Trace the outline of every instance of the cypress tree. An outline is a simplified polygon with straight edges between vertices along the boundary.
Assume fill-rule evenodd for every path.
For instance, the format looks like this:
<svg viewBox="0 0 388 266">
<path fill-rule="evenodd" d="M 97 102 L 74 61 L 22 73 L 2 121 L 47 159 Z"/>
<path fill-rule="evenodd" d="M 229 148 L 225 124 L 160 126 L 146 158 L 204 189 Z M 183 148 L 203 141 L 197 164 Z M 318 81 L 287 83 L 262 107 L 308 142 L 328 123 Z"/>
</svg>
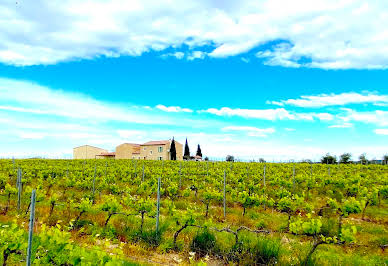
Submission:
<svg viewBox="0 0 388 266">
<path fill-rule="evenodd" d="M 176 150 L 174 136 L 171 143 L 170 152 L 171 161 L 172 160 L 176 160 Z"/>
<path fill-rule="evenodd" d="M 184 158 L 187 160 L 191 159 L 190 158 L 190 152 L 187 140 L 187 137 L 186 139 L 184 151 Z"/>
<path fill-rule="evenodd" d="M 202 156 L 202 154 L 201 149 L 199 143 L 198 145 L 196 155 L 197 156 L 203 157 Z"/>
</svg>

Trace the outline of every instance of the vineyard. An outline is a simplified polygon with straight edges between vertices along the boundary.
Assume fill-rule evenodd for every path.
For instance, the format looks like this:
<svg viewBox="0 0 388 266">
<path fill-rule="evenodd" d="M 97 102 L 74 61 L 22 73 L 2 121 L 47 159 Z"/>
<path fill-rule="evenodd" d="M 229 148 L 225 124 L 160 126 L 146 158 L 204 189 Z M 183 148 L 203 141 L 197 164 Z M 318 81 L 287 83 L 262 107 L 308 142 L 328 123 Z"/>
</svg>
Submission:
<svg viewBox="0 0 388 266">
<path fill-rule="evenodd" d="M 27 251 L 30 247 L 32 264 L 41 265 L 143 265 L 166 264 L 221 265 L 225 264 L 244 265 L 388 265 L 388 165 L 354 165 L 350 164 L 332 165 L 297 163 L 187 162 L 165 161 L 117 160 L 27 160 L 0 160 L 0 262 L 4 265 L 26 265 Z M 29 246 L 30 212 L 34 212 L 32 240 Z M 33 193 L 35 201 L 30 201 Z"/>
</svg>

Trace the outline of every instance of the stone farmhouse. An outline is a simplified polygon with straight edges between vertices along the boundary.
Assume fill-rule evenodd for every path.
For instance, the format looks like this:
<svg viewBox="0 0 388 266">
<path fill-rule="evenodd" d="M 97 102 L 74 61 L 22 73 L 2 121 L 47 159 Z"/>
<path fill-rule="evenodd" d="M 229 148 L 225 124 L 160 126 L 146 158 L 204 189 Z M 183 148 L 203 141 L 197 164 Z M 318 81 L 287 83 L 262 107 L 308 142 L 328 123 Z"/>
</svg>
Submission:
<svg viewBox="0 0 388 266">
<path fill-rule="evenodd" d="M 84 145 L 77 147 L 73 148 L 73 159 L 133 159 L 156 160 L 170 160 L 171 156 L 170 152 L 170 148 L 172 140 L 162 140 L 160 141 L 151 141 L 141 144 L 129 143 L 125 143 L 121 144 L 116 147 L 115 152 L 109 152 L 105 149 L 100 148 L 89 145 Z M 183 160 L 183 145 L 175 140 L 176 154 L 177 160 Z"/>
</svg>

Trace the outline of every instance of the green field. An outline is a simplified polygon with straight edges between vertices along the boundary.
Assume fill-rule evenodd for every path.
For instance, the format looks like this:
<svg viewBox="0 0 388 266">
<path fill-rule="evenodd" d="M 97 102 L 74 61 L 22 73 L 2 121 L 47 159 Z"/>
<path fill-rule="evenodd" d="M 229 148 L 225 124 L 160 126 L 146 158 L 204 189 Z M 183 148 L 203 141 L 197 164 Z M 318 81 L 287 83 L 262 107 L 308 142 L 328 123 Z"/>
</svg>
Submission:
<svg viewBox="0 0 388 266">
<path fill-rule="evenodd" d="M 255 265 L 388 265 L 388 166 L 378 165 L 331 165 L 296 163 L 250 163 L 113 160 L 27 160 L 0 160 L 0 262 L 4 265 L 21 265 L 26 263 L 31 191 L 36 188 L 35 222 L 32 246 L 32 263 L 38 265 L 130 265 L 134 264 Z M 22 187 L 18 203 L 17 169 L 20 169 Z M 159 176 L 161 181 L 160 190 L 160 213 L 157 212 L 157 193 Z M 159 227 L 156 231 L 156 220 L 159 215 Z"/>
</svg>

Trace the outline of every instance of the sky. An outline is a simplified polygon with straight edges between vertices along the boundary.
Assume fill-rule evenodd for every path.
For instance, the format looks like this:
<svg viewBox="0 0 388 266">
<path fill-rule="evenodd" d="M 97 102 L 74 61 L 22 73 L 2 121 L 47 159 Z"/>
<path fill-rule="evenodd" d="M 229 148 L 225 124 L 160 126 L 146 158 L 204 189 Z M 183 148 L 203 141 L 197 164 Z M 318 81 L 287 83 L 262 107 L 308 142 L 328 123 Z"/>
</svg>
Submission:
<svg viewBox="0 0 388 266">
<path fill-rule="evenodd" d="M 173 138 L 183 144 L 187 137 L 192 154 L 200 143 L 203 155 L 213 159 L 223 159 L 229 154 L 243 160 L 263 158 L 269 161 L 282 161 L 307 159 L 318 160 L 327 152 L 337 156 L 348 151 L 356 159 L 364 152 L 369 159 L 381 159 L 388 151 L 388 28 L 388 2 L 352 0 L 238 1 L 199 0 L 195 1 L 160 0 L 125 1 L 121 0 L 59 1 L 54 0 L 18 1 L 0 0 L 0 158 L 26 158 L 34 156 L 49 158 L 72 158 L 72 147 L 88 144 L 114 151 L 115 147 L 124 142 L 142 143 L 147 141 Z"/>
</svg>

